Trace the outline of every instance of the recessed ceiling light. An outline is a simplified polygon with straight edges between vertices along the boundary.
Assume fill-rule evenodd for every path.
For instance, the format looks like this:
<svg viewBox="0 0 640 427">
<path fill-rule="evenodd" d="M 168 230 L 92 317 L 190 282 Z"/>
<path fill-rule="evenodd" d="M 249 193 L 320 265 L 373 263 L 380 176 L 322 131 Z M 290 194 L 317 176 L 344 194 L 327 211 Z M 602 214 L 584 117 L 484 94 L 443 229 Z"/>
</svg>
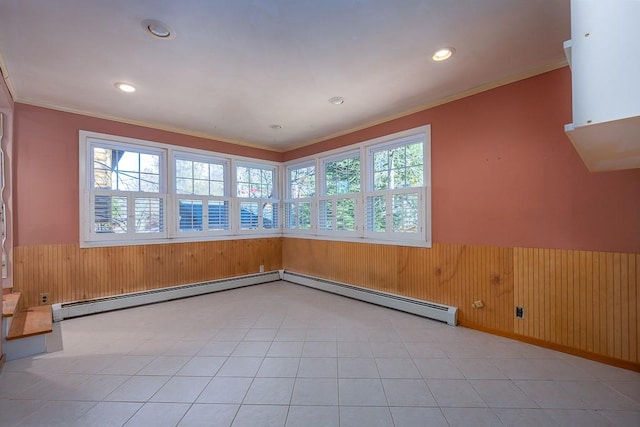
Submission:
<svg viewBox="0 0 640 427">
<path fill-rule="evenodd" d="M 155 20 L 145 20 L 141 22 L 144 29 L 150 34 L 158 38 L 166 39 L 173 38 L 174 34 L 171 30 L 168 25 L 167 25 L 162 22 Z"/>
<path fill-rule="evenodd" d="M 274 124 L 270 125 L 270 128 L 274 130 L 278 130 L 282 128 L 282 126 L 278 124 Z"/>
<path fill-rule="evenodd" d="M 329 99 L 328 102 L 334 105 L 340 105 L 344 103 L 344 98 L 337 96 Z"/>
<path fill-rule="evenodd" d="M 136 88 L 132 85 L 127 83 L 121 82 L 116 82 L 114 85 L 115 87 L 124 92 L 130 93 L 136 91 Z"/>
<path fill-rule="evenodd" d="M 432 59 L 435 61 L 443 61 L 450 58 L 454 53 L 455 49 L 451 47 L 446 47 L 448 48 L 442 48 L 438 50 L 433 54 Z"/>
</svg>

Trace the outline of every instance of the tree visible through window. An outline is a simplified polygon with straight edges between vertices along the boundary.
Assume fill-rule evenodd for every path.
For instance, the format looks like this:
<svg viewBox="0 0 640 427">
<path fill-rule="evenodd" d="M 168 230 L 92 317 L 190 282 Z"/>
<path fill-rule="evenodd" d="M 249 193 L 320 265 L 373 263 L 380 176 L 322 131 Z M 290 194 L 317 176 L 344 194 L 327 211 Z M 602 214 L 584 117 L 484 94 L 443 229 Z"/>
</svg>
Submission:
<svg viewBox="0 0 640 427">
<path fill-rule="evenodd" d="M 164 231 L 164 201 L 161 197 L 144 196 L 143 193 L 160 193 L 161 161 L 161 154 L 111 147 L 107 144 L 93 144 L 92 161 L 93 166 L 92 185 L 94 192 L 94 232 L 119 234 L 128 233 L 158 233 Z"/>
<path fill-rule="evenodd" d="M 324 168 L 325 182 L 325 195 L 330 195 L 355 193 L 360 191 L 360 158 L 357 154 L 339 160 L 327 161 Z"/>
<path fill-rule="evenodd" d="M 288 199 L 284 204 L 285 220 L 285 227 L 289 229 L 308 230 L 312 228 L 312 204 L 311 199 L 316 195 L 316 180 L 315 165 L 303 165 L 287 169 L 289 190 Z"/>
<path fill-rule="evenodd" d="M 370 190 L 371 194 L 366 197 L 366 230 L 375 234 L 386 234 L 391 236 L 395 233 L 406 233 L 418 235 L 421 230 L 422 216 L 422 194 L 420 190 L 424 182 L 424 147 L 423 140 L 412 140 L 387 144 L 370 148 L 371 173 Z"/>
<path fill-rule="evenodd" d="M 335 230 L 341 232 L 354 232 L 357 228 L 357 220 L 356 203 L 357 195 L 361 190 L 361 167 L 360 156 L 359 152 L 346 154 L 339 158 L 325 160 L 323 169 L 324 175 L 324 196 L 334 196 L 324 200 L 320 199 L 319 208 L 319 230 Z"/>
<path fill-rule="evenodd" d="M 178 158 L 175 163 L 176 171 L 176 193 L 181 194 L 188 194 L 210 196 L 219 196 L 221 197 L 225 195 L 225 181 L 224 164 L 202 161 L 198 161 Z"/>
<path fill-rule="evenodd" d="M 275 199 L 275 168 L 271 167 L 256 165 L 238 165 L 236 168 L 236 185 L 237 197 L 245 200 L 240 200 L 240 211 L 238 215 L 241 230 L 254 230 L 279 228 L 278 209 L 278 203 Z M 257 200 L 247 200 L 248 199 L 259 199 Z"/>
<path fill-rule="evenodd" d="M 310 198 L 315 196 L 315 186 L 316 180 L 315 167 L 313 164 L 308 166 L 298 167 L 289 169 L 290 198 Z"/>
<path fill-rule="evenodd" d="M 283 226 L 287 234 L 343 240 L 430 246 L 430 126 L 423 126 L 361 143 L 342 149 L 302 159 L 286 166 L 285 173 L 279 174 L 279 166 L 275 163 L 258 159 L 241 158 L 184 147 L 80 131 L 80 193 L 81 247 L 148 242 L 205 240 L 238 236 L 276 235 Z M 284 185 L 277 184 L 280 176 L 285 177 Z"/>
<path fill-rule="evenodd" d="M 245 198 L 271 198 L 275 195 L 273 193 L 274 187 L 274 175 L 275 173 L 273 168 L 265 168 L 250 166 L 239 166 L 236 168 L 237 180 L 237 196 Z"/>
<path fill-rule="evenodd" d="M 373 151 L 373 190 L 386 190 L 411 187 L 418 187 L 423 185 L 423 142 L 419 142 L 387 149 Z"/>
<path fill-rule="evenodd" d="M 160 156 L 156 154 L 150 154 L 105 147 L 94 147 L 94 155 L 93 159 L 94 169 L 94 188 L 124 191 L 147 192 L 160 192 Z"/>
</svg>

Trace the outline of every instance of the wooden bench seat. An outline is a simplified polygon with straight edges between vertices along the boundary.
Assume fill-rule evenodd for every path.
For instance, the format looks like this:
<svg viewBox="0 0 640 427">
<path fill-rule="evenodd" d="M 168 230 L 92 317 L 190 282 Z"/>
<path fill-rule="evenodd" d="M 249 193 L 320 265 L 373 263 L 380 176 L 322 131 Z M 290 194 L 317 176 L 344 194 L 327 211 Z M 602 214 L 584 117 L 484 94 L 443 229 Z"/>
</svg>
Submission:
<svg viewBox="0 0 640 427">
<path fill-rule="evenodd" d="M 2 308 L 2 312 L 3 317 L 12 317 L 16 311 L 17 305 L 21 295 L 19 292 L 6 294 L 2 295 L 3 303 Z"/>
<path fill-rule="evenodd" d="M 52 332 L 52 309 L 51 305 L 44 305 L 20 309 L 15 312 L 6 339 L 11 340 L 26 337 L 44 334 Z"/>
</svg>

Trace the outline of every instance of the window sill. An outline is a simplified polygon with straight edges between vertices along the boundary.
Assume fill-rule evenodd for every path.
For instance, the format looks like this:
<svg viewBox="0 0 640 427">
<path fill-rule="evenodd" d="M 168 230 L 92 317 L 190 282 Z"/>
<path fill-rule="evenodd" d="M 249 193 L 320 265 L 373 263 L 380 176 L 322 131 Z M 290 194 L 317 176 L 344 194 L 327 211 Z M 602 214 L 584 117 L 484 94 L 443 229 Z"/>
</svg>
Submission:
<svg viewBox="0 0 640 427">
<path fill-rule="evenodd" d="M 250 234 L 246 233 L 229 235 L 216 235 L 180 237 L 167 238 L 147 239 L 116 240 L 102 241 L 81 241 L 79 247 L 83 248 L 115 247 L 120 246 L 137 246 L 162 244 L 185 243 L 216 241 L 239 240 L 271 238 L 275 238 L 282 237 L 282 233 L 278 232 L 261 233 L 254 233 Z"/>
<path fill-rule="evenodd" d="M 136 246 L 162 244 L 185 243 L 217 241 L 258 239 L 267 238 L 279 238 L 283 237 L 290 238 L 316 240 L 347 242 L 412 247 L 432 248 L 431 241 L 407 241 L 375 239 L 369 237 L 347 236 L 332 236 L 316 234 L 312 232 L 306 233 L 292 233 L 270 232 L 268 233 L 254 233 L 250 234 L 246 233 L 230 235 L 187 237 L 161 238 L 155 239 L 118 240 L 106 241 L 88 241 L 80 242 L 80 248 L 118 247 L 119 246 Z"/>
<path fill-rule="evenodd" d="M 375 239 L 370 237 L 348 236 L 338 236 L 334 235 L 330 236 L 325 234 L 314 234 L 310 233 L 306 234 L 301 233 L 297 234 L 284 233 L 282 237 L 290 238 L 316 240 L 333 241 L 361 243 L 366 243 L 382 245 L 402 246 L 409 247 L 414 247 L 431 248 L 433 244 L 429 241 L 413 240 L 391 240 Z"/>
</svg>

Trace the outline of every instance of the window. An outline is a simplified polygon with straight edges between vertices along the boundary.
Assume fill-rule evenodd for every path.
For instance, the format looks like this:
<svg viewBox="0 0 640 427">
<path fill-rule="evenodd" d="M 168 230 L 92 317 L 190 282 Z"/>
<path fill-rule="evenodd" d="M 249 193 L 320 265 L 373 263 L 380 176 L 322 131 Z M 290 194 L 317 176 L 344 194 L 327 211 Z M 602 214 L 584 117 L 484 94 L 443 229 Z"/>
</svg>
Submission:
<svg viewBox="0 0 640 427">
<path fill-rule="evenodd" d="M 230 230 L 229 210 L 230 200 L 228 196 L 227 174 L 228 166 L 225 160 L 196 156 L 177 152 L 175 156 L 175 189 L 178 208 L 178 233 L 215 233 L 224 234 Z"/>
<path fill-rule="evenodd" d="M 246 159 L 178 146 L 81 131 L 80 136 L 80 243 L 82 247 L 207 240 L 280 233 L 278 187 L 278 164 L 271 162 Z"/>
<path fill-rule="evenodd" d="M 288 192 L 284 205 L 285 213 L 285 230 L 289 235 L 304 234 L 351 241 L 373 241 L 381 243 L 430 246 L 430 129 L 428 125 L 362 143 L 345 151 L 338 150 L 304 161 L 288 165 L 286 176 Z M 318 187 L 318 195 L 313 191 Z"/>
<path fill-rule="evenodd" d="M 323 160 L 323 171 L 324 179 L 323 194 L 318 201 L 318 230 L 325 231 L 353 234 L 358 228 L 358 214 L 357 207 L 361 184 L 360 152 L 350 152 L 339 156 Z"/>
<path fill-rule="evenodd" d="M 163 179 L 164 152 L 137 146 L 121 146 L 97 139 L 90 141 L 91 171 L 90 175 L 91 223 L 91 234 L 105 239 L 116 238 L 121 239 L 123 235 L 132 238 L 166 237 L 165 216 L 166 195 L 161 192 L 166 187 Z"/>
<path fill-rule="evenodd" d="M 282 235 L 329 239 L 423 246 L 430 246 L 430 127 L 426 126 L 390 135 L 286 164 L 282 173 L 278 163 L 227 155 L 184 147 L 80 131 L 80 234 L 82 247 L 274 236 Z"/>
<path fill-rule="evenodd" d="M 307 163 L 302 165 L 295 165 L 287 168 L 288 197 L 284 202 L 285 229 L 293 230 L 306 231 L 311 230 L 313 226 L 312 221 L 313 198 L 316 193 L 316 176 L 314 163 Z"/>
<path fill-rule="evenodd" d="M 289 197 L 293 199 L 304 198 L 311 198 L 315 196 L 316 189 L 315 188 L 316 183 L 315 168 L 315 164 L 309 164 L 307 165 L 288 168 Z"/>
<path fill-rule="evenodd" d="M 279 229 L 279 222 L 278 213 L 279 201 L 276 197 L 275 184 L 275 167 L 271 167 L 253 164 L 243 164 L 241 163 L 236 166 L 236 189 L 239 206 L 236 219 L 239 223 L 239 227 L 241 231 L 250 230 L 254 231 Z"/>
<path fill-rule="evenodd" d="M 189 194 L 207 196 L 217 196 L 221 197 L 225 196 L 225 164 L 222 162 L 216 162 L 209 160 L 194 160 L 187 158 L 176 157 L 175 165 L 176 169 L 176 194 Z"/>
<path fill-rule="evenodd" d="M 423 185 L 424 164 L 423 147 L 423 142 L 420 140 L 416 141 L 411 141 L 390 147 L 374 148 L 370 150 L 370 156 L 372 163 L 373 179 L 372 190 L 391 190 L 410 187 L 419 187 Z"/>
<path fill-rule="evenodd" d="M 325 161 L 324 166 L 324 178 L 325 176 L 324 195 L 330 195 L 355 193 L 360 191 L 360 160 L 359 153 L 351 153 L 343 158 Z"/>
<path fill-rule="evenodd" d="M 365 233 L 371 237 L 382 239 L 398 239 L 403 240 L 422 239 L 423 218 L 424 149 L 424 139 L 421 135 L 407 138 L 373 146 L 368 149 L 368 160 L 370 167 L 370 177 L 368 181 L 369 190 L 366 197 L 365 208 L 366 212 Z"/>
<path fill-rule="evenodd" d="M 274 195 L 275 169 L 270 167 L 263 167 L 255 165 L 239 165 L 236 170 L 237 182 L 237 197 L 244 198 L 272 198 Z"/>
</svg>

